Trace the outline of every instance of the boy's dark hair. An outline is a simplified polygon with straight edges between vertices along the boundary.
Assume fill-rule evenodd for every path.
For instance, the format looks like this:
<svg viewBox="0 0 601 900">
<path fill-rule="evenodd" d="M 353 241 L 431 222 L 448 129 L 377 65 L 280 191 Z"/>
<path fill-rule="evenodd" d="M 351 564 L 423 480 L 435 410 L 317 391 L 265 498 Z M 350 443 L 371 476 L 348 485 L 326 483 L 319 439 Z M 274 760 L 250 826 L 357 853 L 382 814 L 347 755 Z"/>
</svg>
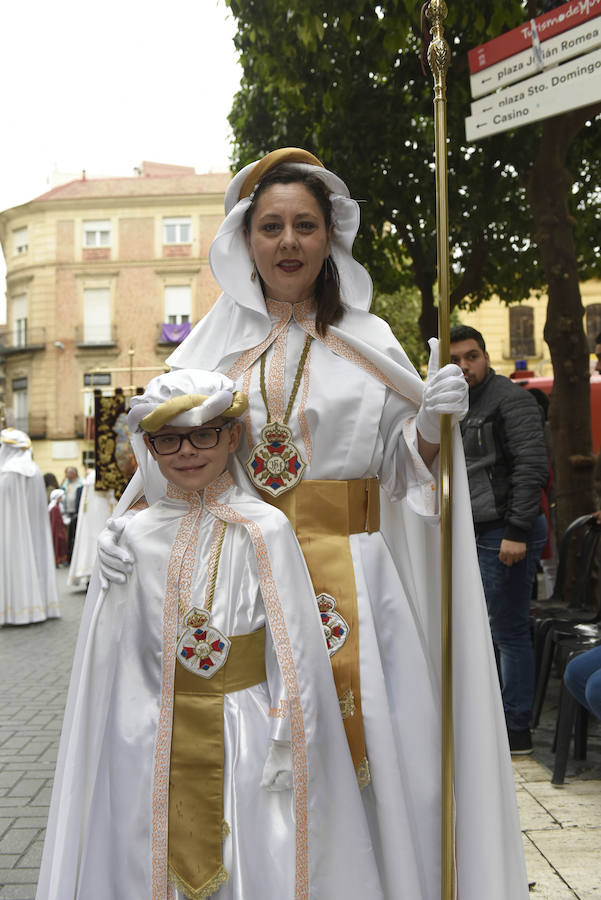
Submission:
<svg viewBox="0 0 601 900">
<path fill-rule="evenodd" d="M 450 344 L 472 339 L 475 340 L 483 352 L 486 352 L 486 347 L 484 339 L 481 333 L 476 329 L 466 325 L 459 325 L 451 328 L 450 333 Z"/>
<path fill-rule="evenodd" d="M 275 184 L 301 183 L 312 193 L 324 216 L 326 229 L 329 230 L 332 220 L 332 210 L 330 198 L 330 191 L 322 179 L 311 173 L 307 173 L 289 164 L 283 163 L 269 170 L 255 188 L 251 197 L 251 203 L 245 213 L 244 226 L 249 234 L 254 211 L 257 201 L 265 189 Z M 316 313 L 316 330 L 323 337 L 326 333 L 328 325 L 335 325 L 343 316 L 345 308 L 340 295 L 340 284 L 338 270 L 330 255 L 318 274 L 315 287 Z"/>
</svg>

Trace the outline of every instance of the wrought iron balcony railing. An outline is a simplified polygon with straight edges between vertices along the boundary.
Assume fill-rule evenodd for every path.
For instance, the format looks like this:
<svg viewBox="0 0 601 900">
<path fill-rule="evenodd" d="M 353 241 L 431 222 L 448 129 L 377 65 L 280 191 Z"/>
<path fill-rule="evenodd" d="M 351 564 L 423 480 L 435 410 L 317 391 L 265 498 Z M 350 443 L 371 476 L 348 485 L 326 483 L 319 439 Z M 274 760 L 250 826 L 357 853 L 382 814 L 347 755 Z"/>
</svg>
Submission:
<svg viewBox="0 0 601 900">
<path fill-rule="evenodd" d="M 45 328 L 41 327 L 28 327 L 13 331 L 8 331 L 0 334 L 0 354 L 4 355 L 45 349 L 46 343 L 45 332 Z"/>
</svg>

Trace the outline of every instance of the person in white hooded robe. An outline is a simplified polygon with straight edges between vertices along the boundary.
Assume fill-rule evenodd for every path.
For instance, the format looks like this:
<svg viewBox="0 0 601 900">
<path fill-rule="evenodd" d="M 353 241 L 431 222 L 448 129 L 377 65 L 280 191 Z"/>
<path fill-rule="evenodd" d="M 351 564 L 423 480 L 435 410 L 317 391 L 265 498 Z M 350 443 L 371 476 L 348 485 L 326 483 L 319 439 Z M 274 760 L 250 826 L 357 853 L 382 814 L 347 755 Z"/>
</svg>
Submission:
<svg viewBox="0 0 601 900">
<path fill-rule="evenodd" d="M 11 427 L 2 430 L 0 437 L 0 624 L 22 625 L 40 622 L 60 616 L 56 582 L 55 563 L 45 486 L 42 474 L 32 457 L 31 440 L 25 432 Z"/>
<path fill-rule="evenodd" d="M 248 900 L 255 898 L 348 900 L 359 881 L 369 898 L 383 898 L 371 841 L 340 718 L 322 626 L 301 550 L 284 515 L 239 487 L 247 481 L 232 456 L 242 430 L 237 420 L 248 402 L 226 375 L 183 369 L 153 378 L 143 395 L 132 398 L 128 423 L 151 505 L 129 520 L 120 544 L 136 557 L 137 569 L 127 584 L 89 592 L 74 664 L 37 894 L 38 900 L 118 900 L 122 898 Z M 233 475 L 224 468 L 230 458 Z"/>
<path fill-rule="evenodd" d="M 90 469 L 85 477 L 79 505 L 73 550 L 69 567 L 68 580 L 69 585 L 85 588 L 89 582 L 95 561 L 97 541 L 99 535 L 113 511 L 116 504 L 113 490 L 95 491 L 95 484 L 96 477 L 95 469 Z"/>
<path fill-rule="evenodd" d="M 344 183 L 309 152 L 287 147 L 243 168 L 232 180 L 225 197 L 226 216 L 210 249 L 211 270 L 224 291 L 212 309 L 167 361 L 173 368 L 200 365 L 230 375 L 250 398 L 238 457 L 258 492 L 286 512 L 301 544 L 324 620 L 341 710 L 387 900 L 436 900 L 441 885 L 440 584 L 437 464 L 441 412 L 451 414 L 456 424 L 467 410 L 467 394 L 457 366 L 438 367 L 434 340 L 425 386 L 386 324 L 369 313 L 372 280 L 350 251 L 359 225 L 359 208 Z M 507 738 L 477 560 L 461 440 L 454 427 L 453 582 L 455 772 L 454 783 L 457 892 L 463 900 L 526 898 L 528 889 Z M 125 519 L 116 519 L 101 537 L 99 553 L 106 578 L 126 578 L 132 565 L 115 543 Z M 123 513 L 140 492 L 141 483 L 134 476 L 116 512 Z"/>
</svg>

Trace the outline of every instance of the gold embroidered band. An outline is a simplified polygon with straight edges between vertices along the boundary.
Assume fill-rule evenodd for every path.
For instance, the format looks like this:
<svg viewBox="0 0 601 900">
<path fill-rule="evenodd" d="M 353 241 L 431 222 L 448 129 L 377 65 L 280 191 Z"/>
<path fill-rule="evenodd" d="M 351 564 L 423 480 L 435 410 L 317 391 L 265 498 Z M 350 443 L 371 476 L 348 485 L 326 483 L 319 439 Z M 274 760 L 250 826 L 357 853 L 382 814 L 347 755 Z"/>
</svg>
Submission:
<svg viewBox="0 0 601 900">
<path fill-rule="evenodd" d="M 173 397 L 155 407 L 153 411 L 140 420 L 140 426 L 144 431 L 152 433 L 156 431 L 180 414 L 203 405 L 210 395 L 196 394 L 186 394 Z M 235 418 L 241 416 L 248 407 L 248 398 L 241 391 L 236 391 L 233 395 L 232 405 L 219 415 L 224 418 Z"/>
<path fill-rule="evenodd" d="M 303 163 L 324 168 L 323 163 L 316 157 L 308 151 L 298 148 L 280 148 L 269 153 L 260 160 L 256 164 L 244 180 L 239 195 L 240 200 L 250 195 L 256 186 L 268 171 L 278 165 L 285 163 Z"/>
<path fill-rule="evenodd" d="M 330 658 L 338 695 L 343 701 L 345 712 L 344 725 L 353 761 L 361 786 L 366 783 L 367 763 L 361 709 L 359 657 L 359 636 L 357 598 L 353 564 L 348 536 L 355 533 L 379 531 L 379 490 L 377 478 L 344 481 L 324 480 L 304 480 L 290 491 L 274 499 L 263 492 L 263 498 L 283 511 L 291 523 L 301 546 L 316 595 L 323 593 L 335 598 L 337 610 L 349 626 L 348 637 L 342 647 Z"/>
<path fill-rule="evenodd" d="M 250 634 L 233 636 L 227 662 L 210 680 L 204 680 L 176 663 L 173 721 L 169 784 L 168 847 L 170 880 L 191 900 L 209 897 L 229 878 L 222 861 L 224 756 L 224 694 L 254 686 L 266 680 L 265 659 L 265 627 Z"/>
</svg>

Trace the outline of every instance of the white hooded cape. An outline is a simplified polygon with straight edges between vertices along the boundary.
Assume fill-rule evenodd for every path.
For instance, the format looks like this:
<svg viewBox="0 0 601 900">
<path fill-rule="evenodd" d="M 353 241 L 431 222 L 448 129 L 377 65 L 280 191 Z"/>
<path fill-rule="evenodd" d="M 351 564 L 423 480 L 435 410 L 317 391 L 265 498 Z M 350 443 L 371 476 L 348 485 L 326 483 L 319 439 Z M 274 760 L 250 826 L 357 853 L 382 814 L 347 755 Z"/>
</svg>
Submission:
<svg viewBox="0 0 601 900">
<path fill-rule="evenodd" d="M 339 270 L 342 296 L 348 308 L 342 320 L 312 345 L 307 370 L 310 385 L 304 411 L 314 451 L 304 477 L 316 479 L 379 477 L 382 485 L 382 534 L 350 536 L 360 621 L 360 669 L 365 735 L 372 780 L 363 795 L 386 900 L 439 900 L 441 879 L 440 824 L 440 544 L 436 507 L 437 485 L 415 452 L 415 413 L 421 401 L 422 382 L 386 324 L 368 312 L 372 286 L 367 272 L 352 258 L 351 249 L 359 219 L 358 207 L 338 178 L 325 170 L 309 167 L 333 189 L 334 231 L 330 253 Z M 454 430 L 453 532 L 454 734 L 457 891 L 460 900 L 526 900 L 528 889 L 507 734 L 476 551 L 461 437 L 457 426 Z M 244 377 L 264 348 L 269 348 L 267 366 L 272 369 L 275 314 L 267 309 L 258 279 L 253 281 L 241 224 L 250 199 L 236 200 L 240 184 L 250 167 L 236 175 L 226 195 L 226 216 L 210 250 L 211 269 L 225 293 L 168 360 L 172 367 L 215 369 L 236 379 L 246 389 Z M 249 385 L 251 438 L 238 452 L 242 463 L 265 418 L 255 366 Z M 304 331 L 310 329 L 310 317 L 288 326 L 285 367 L 287 397 Z M 308 454 L 308 445 L 297 415 L 302 396 L 290 418 L 294 442 Z M 126 509 L 140 490 L 141 482 L 134 477 L 116 513 Z"/>
<path fill-rule="evenodd" d="M 2 443 L 0 450 L 0 624 L 24 625 L 60 616 L 56 580 L 56 572 L 45 486 L 39 467 L 33 462 L 31 450 Z"/>
<path fill-rule="evenodd" d="M 202 600 L 206 583 L 208 546 L 215 518 L 230 523 L 221 555 L 214 602 L 215 625 L 227 634 L 252 632 L 267 621 L 288 705 L 293 754 L 294 792 L 269 792 L 259 784 L 275 722 L 266 713 L 272 700 L 267 683 L 226 695 L 224 813 L 232 831 L 224 842 L 224 863 L 231 877 L 213 896 L 218 900 L 253 900 L 276 895 L 283 900 L 383 898 L 361 799 L 347 750 L 319 615 L 301 551 L 283 515 L 238 489 L 226 473 L 205 490 L 199 514 L 202 518 L 192 582 L 192 597 Z M 163 732 L 170 716 L 164 682 L 173 666 L 173 646 L 164 640 L 169 605 L 168 570 L 170 552 L 177 528 L 190 507 L 177 490 L 132 518 L 121 539 L 136 556 L 135 572 L 126 586 L 112 585 L 107 593 L 99 590 L 95 576 L 89 590 L 74 661 L 36 900 L 121 900 L 126 897 L 159 900 L 174 896 L 166 874 L 166 818 L 152 799 L 160 792 L 169 763 L 160 757 L 160 747 L 171 743 Z"/>
</svg>

